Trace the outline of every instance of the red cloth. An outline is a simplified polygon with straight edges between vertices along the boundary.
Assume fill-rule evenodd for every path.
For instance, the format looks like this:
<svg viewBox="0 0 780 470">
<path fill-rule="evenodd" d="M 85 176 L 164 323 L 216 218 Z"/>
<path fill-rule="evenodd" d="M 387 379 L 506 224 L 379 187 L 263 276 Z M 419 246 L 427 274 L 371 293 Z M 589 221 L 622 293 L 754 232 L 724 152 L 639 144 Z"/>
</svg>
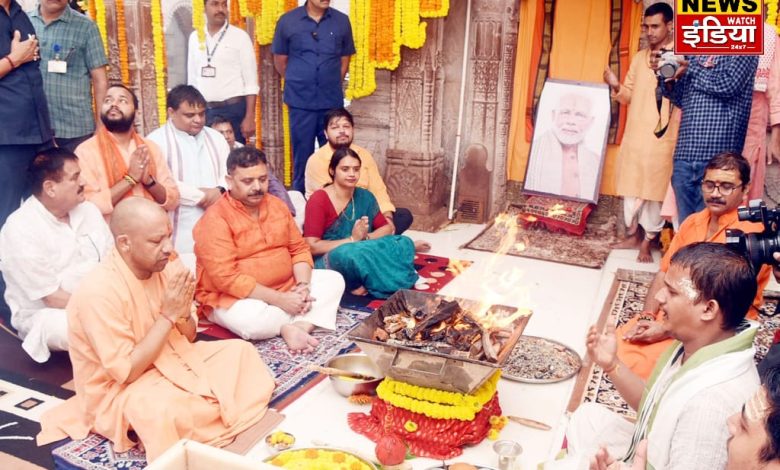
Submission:
<svg viewBox="0 0 780 470">
<path fill-rule="evenodd" d="M 314 237 L 322 239 L 324 234 L 327 230 L 339 217 L 334 206 L 327 193 L 323 190 L 316 190 L 307 201 L 303 234 L 304 237 Z M 373 231 L 387 224 L 387 220 L 381 212 L 377 212 L 373 220 Z"/>
<path fill-rule="evenodd" d="M 540 225 L 550 231 L 561 231 L 573 234 L 581 237 L 586 229 L 586 220 L 593 208 L 593 204 L 539 196 L 531 196 L 526 199 L 522 209 L 523 213 L 520 217 L 520 222 L 527 226 Z"/>
<path fill-rule="evenodd" d="M 463 421 L 456 419 L 435 419 L 394 406 L 377 397 L 373 400 L 371 414 L 357 413 L 349 413 L 347 418 L 350 428 L 357 433 L 362 434 L 377 443 L 386 433 L 393 433 L 403 440 L 412 454 L 419 457 L 425 457 L 441 460 L 450 459 L 461 455 L 463 446 L 478 444 L 484 440 L 491 428 L 489 420 L 491 416 L 501 416 L 502 412 L 499 403 L 498 392 L 483 407 L 471 421 Z M 406 421 L 412 421 L 418 426 L 412 433 L 405 428 Z"/>
</svg>

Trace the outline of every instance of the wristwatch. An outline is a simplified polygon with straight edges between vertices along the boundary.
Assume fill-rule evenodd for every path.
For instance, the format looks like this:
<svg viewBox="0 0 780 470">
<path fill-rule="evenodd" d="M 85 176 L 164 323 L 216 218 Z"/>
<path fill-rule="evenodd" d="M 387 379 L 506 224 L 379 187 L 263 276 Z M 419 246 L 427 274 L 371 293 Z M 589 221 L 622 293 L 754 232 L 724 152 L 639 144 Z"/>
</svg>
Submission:
<svg viewBox="0 0 780 470">
<path fill-rule="evenodd" d="M 152 187 L 156 184 L 157 184 L 156 179 L 155 181 L 154 177 L 150 176 L 150 182 L 148 183 L 143 183 L 144 188 L 146 188 L 148 189 Z"/>
</svg>

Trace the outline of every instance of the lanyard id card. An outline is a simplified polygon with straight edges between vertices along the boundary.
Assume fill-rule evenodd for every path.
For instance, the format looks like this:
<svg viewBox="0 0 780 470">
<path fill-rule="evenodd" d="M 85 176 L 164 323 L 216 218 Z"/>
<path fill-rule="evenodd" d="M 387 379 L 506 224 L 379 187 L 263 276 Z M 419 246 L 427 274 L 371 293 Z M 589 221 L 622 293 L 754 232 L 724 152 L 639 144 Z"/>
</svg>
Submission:
<svg viewBox="0 0 780 470">
<path fill-rule="evenodd" d="M 210 65 L 208 65 L 201 68 L 201 76 L 205 78 L 215 78 L 216 76 L 216 68 Z"/>
<path fill-rule="evenodd" d="M 52 73 L 65 74 L 67 73 L 67 62 L 63 60 L 52 59 L 47 62 L 47 69 L 48 73 Z"/>
<path fill-rule="evenodd" d="M 54 58 L 49 60 L 47 64 L 47 69 L 48 73 L 67 74 L 67 61 L 73 50 L 73 47 L 67 54 L 64 59 L 61 59 L 60 53 L 62 49 L 60 45 L 55 43 L 53 46 Z"/>
</svg>

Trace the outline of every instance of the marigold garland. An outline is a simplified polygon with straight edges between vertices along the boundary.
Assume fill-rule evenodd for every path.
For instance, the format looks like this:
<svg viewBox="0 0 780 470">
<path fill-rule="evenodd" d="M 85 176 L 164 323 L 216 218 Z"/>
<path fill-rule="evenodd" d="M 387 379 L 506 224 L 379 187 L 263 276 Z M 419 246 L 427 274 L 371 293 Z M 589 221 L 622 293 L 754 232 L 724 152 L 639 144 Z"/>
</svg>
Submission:
<svg viewBox="0 0 780 470">
<path fill-rule="evenodd" d="M 104 0 L 95 0 L 94 3 L 95 11 L 95 15 L 94 19 L 96 24 L 107 56 L 108 54 L 108 42 L 107 35 L 106 14 L 106 10 Z"/>
<path fill-rule="evenodd" d="M 372 0 L 353 0 L 351 4 L 350 17 L 356 50 L 356 54 L 352 57 L 349 67 L 349 73 L 350 77 L 346 91 L 347 99 L 352 100 L 372 94 L 376 89 L 375 68 L 369 58 L 370 42 L 369 28 L 370 22 Z"/>
<path fill-rule="evenodd" d="M 256 23 L 255 34 L 257 42 L 261 45 L 266 45 L 271 44 L 273 37 L 277 21 L 287 10 L 288 5 L 286 0 L 262 0 L 261 9 L 262 14 L 257 13 L 256 19 Z M 257 21 L 258 16 L 260 21 Z"/>
<path fill-rule="evenodd" d="M 160 126 L 166 121 L 166 98 L 167 93 L 166 84 L 166 60 L 162 10 L 161 5 L 161 0 L 151 0 L 151 9 L 152 32 L 154 47 L 154 56 L 157 104 L 158 120 Z"/>
<path fill-rule="evenodd" d="M 292 154 L 290 130 L 289 110 L 287 104 L 282 104 L 283 143 L 284 167 L 283 181 L 285 186 L 289 188 L 292 183 Z M 284 87 L 284 82 L 282 79 L 282 90 Z"/>
<path fill-rule="evenodd" d="M 426 37 L 426 31 L 427 23 L 420 21 L 420 0 L 396 0 L 396 4 L 399 4 L 401 8 L 401 36 L 396 38 L 399 44 L 414 49 L 420 48 L 424 44 Z"/>
<path fill-rule="evenodd" d="M 118 49 L 119 51 L 119 60 L 121 82 L 129 86 L 130 82 L 129 65 L 127 38 L 124 4 L 124 0 L 116 0 L 115 5 Z"/>
<path fill-rule="evenodd" d="M 192 2 L 192 20 L 193 28 L 196 32 L 198 39 L 200 50 L 205 50 L 205 19 L 204 2 L 197 0 Z"/>
<path fill-rule="evenodd" d="M 244 18 L 246 18 L 250 16 L 248 5 L 249 0 L 237 0 L 239 15 Z M 231 13 L 233 9 L 231 7 Z M 232 20 L 231 23 L 232 25 Z"/>
<path fill-rule="evenodd" d="M 449 0 L 420 0 L 420 16 L 424 18 L 434 18 L 446 16 L 448 14 L 449 6 Z"/>
<path fill-rule="evenodd" d="M 413 385 L 387 378 L 382 381 L 377 388 L 377 396 L 391 405 L 436 419 L 455 419 L 465 421 L 472 420 L 485 404 L 491 400 L 495 394 L 498 381 L 500 377 L 500 370 L 498 370 L 472 395 L 445 391 Z"/>
<path fill-rule="evenodd" d="M 778 0 L 765 0 L 765 4 L 767 9 L 767 17 L 766 22 L 774 27 L 777 33 L 780 34 L 780 25 L 778 25 Z"/>
<path fill-rule="evenodd" d="M 396 21 L 397 17 L 396 12 L 396 6 L 394 0 L 371 0 L 371 9 L 369 29 L 369 59 L 374 63 L 376 68 L 383 68 L 391 70 L 395 69 L 400 61 L 400 49 L 395 50 L 394 45 L 396 30 L 400 33 L 400 21 Z"/>
<path fill-rule="evenodd" d="M 235 1 L 230 2 L 229 11 L 229 23 L 232 25 L 242 29 L 246 29 L 246 23 L 245 18 L 247 15 L 243 13 L 242 4 L 243 4 L 245 9 L 246 0 L 240 1 L 233 0 Z"/>
</svg>

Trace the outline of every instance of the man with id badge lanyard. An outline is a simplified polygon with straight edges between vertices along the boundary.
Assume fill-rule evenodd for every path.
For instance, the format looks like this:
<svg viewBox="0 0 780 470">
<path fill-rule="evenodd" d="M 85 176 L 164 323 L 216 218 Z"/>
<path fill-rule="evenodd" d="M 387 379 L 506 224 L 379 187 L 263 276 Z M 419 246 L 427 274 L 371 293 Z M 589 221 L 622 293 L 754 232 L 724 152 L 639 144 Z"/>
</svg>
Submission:
<svg viewBox="0 0 780 470">
<path fill-rule="evenodd" d="M 98 106 L 93 109 L 93 102 L 102 103 L 107 89 L 106 54 L 95 23 L 84 15 L 72 9 L 66 0 L 41 0 L 39 6 L 28 13 L 39 40 L 41 58 L 40 67 L 56 142 L 60 146 L 72 151 L 81 143 L 91 137 L 95 130 Z"/>
<path fill-rule="evenodd" d="M 205 44 L 199 44 L 198 31 L 193 31 L 189 38 L 187 82 L 199 90 L 207 101 L 206 110 L 206 124 L 210 125 L 217 115 L 223 116 L 230 121 L 235 131 L 237 141 L 244 143 L 255 135 L 255 106 L 258 87 L 257 67 L 253 43 L 245 31 L 229 24 L 227 0 L 204 0 L 206 20 L 205 31 Z"/>
</svg>

